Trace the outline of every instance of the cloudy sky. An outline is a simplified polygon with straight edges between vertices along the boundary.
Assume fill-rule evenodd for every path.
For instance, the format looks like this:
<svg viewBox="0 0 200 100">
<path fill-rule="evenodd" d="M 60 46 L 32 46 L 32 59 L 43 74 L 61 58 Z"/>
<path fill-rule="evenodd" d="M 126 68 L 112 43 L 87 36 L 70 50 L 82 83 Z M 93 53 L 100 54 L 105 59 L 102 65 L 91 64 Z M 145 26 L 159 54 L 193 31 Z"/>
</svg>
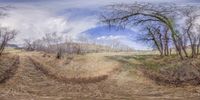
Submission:
<svg viewBox="0 0 200 100">
<path fill-rule="evenodd" d="M 47 33 L 56 32 L 66 37 L 70 37 L 74 40 L 79 40 L 80 37 L 86 37 L 90 40 L 99 41 L 104 41 L 116 39 L 120 39 L 122 43 L 127 44 L 131 47 L 138 49 L 147 49 L 147 47 L 140 43 L 134 40 L 134 36 L 138 33 L 137 28 L 129 29 L 118 31 L 114 29 L 110 30 L 105 26 L 100 25 L 98 20 L 102 7 L 114 3 L 129 3 L 137 1 L 141 2 L 141 1 L 157 3 L 163 2 L 165 0 L 108 0 L 0 0 L 0 6 L 9 6 L 13 7 L 8 10 L 8 16 L 4 18 L 0 18 L 0 25 L 4 27 L 9 27 L 15 29 L 19 32 L 15 41 L 14 42 L 18 44 L 22 44 L 24 39 L 35 39 L 40 38 Z M 181 3 L 179 4 L 191 3 L 195 4 L 200 3 L 200 0 L 168 0 L 164 2 Z"/>
</svg>

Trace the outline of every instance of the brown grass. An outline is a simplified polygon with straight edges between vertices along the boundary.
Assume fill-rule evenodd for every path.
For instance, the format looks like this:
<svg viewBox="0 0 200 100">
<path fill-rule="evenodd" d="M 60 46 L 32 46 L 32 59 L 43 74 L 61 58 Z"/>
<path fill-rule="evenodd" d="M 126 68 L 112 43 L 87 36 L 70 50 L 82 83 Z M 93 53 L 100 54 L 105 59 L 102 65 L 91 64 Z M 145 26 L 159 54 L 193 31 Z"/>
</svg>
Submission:
<svg viewBox="0 0 200 100">
<path fill-rule="evenodd" d="M 0 84 L 0 100 L 32 100 L 30 99 L 39 100 L 135 100 L 171 100 L 175 99 L 182 100 L 199 100 L 200 87 L 196 86 L 180 87 L 176 87 L 162 86 L 155 84 L 147 78 L 142 76 L 135 66 L 139 67 L 142 63 L 137 60 L 145 60 L 141 57 L 126 57 L 130 54 L 122 54 L 118 53 L 114 54 L 106 53 L 108 54 L 93 54 L 78 56 L 74 56 L 70 62 L 66 64 L 64 60 L 55 60 L 55 62 L 51 62 L 54 56 L 50 57 L 48 61 L 46 56 L 43 60 L 42 53 L 22 52 L 16 54 L 20 56 L 20 65 L 15 75 L 8 81 L 4 84 Z M 61 82 L 60 80 L 51 78 L 49 75 L 45 74 L 32 63 L 28 58 L 29 56 L 34 60 L 43 65 L 38 68 L 45 68 L 45 72 L 47 69 L 52 75 L 52 71 L 57 71 L 53 75 L 66 75 L 70 75 L 66 78 L 79 74 L 73 74 L 69 73 L 63 74 L 65 72 L 70 71 L 64 68 L 71 66 L 71 68 L 79 66 L 78 68 L 87 67 L 79 70 L 84 70 L 88 69 L 87 73 L 81 73 L 81 71 L 72 70 L 72 72 L 80 73 L 80 75 L 86 76 L 87 74 L 91 75 L 99 75 L 105 70 L 107 74 L 108 69 L 113 69 L 113 66 L 117 66 L 115 68 L 119 68 L 119 71 L 109 74 L 107 78 L 103 81 L 85 84 L 85 83 L 78 84 Z M 112 56 L 113 59 L 119 57 L 113 55 L 120 55 L 121 59 L 115 60 L 108 59 L 104 56 Z M 96 74 L 94 73 L 90 74 L 96 67 L 95 66 L 103 68 L 96 68 L 101 72 Z M 129 59 L 125 61 L 117 62 L 117 61 Z M 90 64 L 94 65 L 93 67 L 89 66 Z M 50 72 L 48 68 L 52 68 Z M 122 55 L 126 56 L 123 59 Z M 60 73 L 58 72 L 63 71 Z"/>
<path fill-rule="evenodd" d="M 132 75 L 135 76 L 134 73 L 138 71 L 134 71 L 134 70 L 138 70 L 143 73 L 144 76 L 154 81 L 155 82 L 160 85 L 173 85 L 177 86 L 194 85 L 199 85 L 200 83 L 200 65 L 199 58 L 192 59 L 188 59 L 182 60 L 178 57 L 173 55 L 168 57 L 161 57 L 157 55 L 134 55 L 136 54 L 130 55 L 123 55 L 125 54 L 121 55 L 110 57 L 109 58 L 117 61 L 122 63 L 127 66 L 125 68 L 130 71 L 132 71 Z"/>
<path fill-rule="evenodd" d="M 13 56 L 15 57 L 12 56 L 5 55 L 1 56 L 0 61 L 1 64 L 0 69 L 0 83 L 4 83 L 12 77 L 16 72 L 19 66 L 19 57 L 17 56 L 18 57 Z"/>
<path fill-rule="evenodd" d="M 153 80 L 158 84 L 167 85 L 173 85 L 177 86 L 188 85 L 188 84 L 193 85 L 199 85 L 200 83 L 200 66 L 199 59 L 197 58 L 193 59 L 189 59 L 181 60 L 177 58 L 161 58 L 159 59 L 151 58 L 151 60 L 146 60 L 145 63 L 146 63 L 144 67 L 141 67 L 141 71 L 145 74 L 144 75 Z M 153 65 L 153 69 L 152 67 Z"/>
<path fill-rule="evenodd" d="M 102 56 L 97 57 L 90 55 L 86 56 L 76 56 L 72 59 L 67 57 L 66 59 L 60 60 L 53 58 L 45 58 L 45 59 L 40 57 L 40 60 L 38 60 L 39 58 L 38 56 L 36 60 L 36 57 L 29 57 L 29 58 L 35 66 L 36 68 L 52 78 L 68 83 L 90 83 L 99 82 L 108 78 L 109 74 L 110 74 L 116 70 L 118 65 L 117 64 L 116 62 L 109 62 L 101 61 L 105 58 L 102 58 Z M 41 62 L 42 61 L 44 62 Z"/>
</svg>

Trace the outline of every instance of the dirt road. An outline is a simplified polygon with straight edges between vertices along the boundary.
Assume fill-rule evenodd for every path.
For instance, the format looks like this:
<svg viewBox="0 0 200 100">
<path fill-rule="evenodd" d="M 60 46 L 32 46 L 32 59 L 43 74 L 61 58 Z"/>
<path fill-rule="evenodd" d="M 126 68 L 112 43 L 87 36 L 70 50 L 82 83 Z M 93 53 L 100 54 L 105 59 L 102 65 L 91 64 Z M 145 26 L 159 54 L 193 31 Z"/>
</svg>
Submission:
<svg viewBox="0 0 200 100">
<path fill-rule="evenodd" d="M 141 73 L 135 69 L 127 69 L 125 64 L 113 64 L 120 69 L 110 74 L 106 79 L 99 82 L 89 83 L 82 83 L 78 84 L 74 83 L 67 83 L 53 79 L 36 68 L 36 67 L 30 60 L 31 54 L 18 54 L 20 58 L 20 63 L 18 68 L 14 76 L 9 79 L 6 83 L 0 84 L 0 100 L 66 100 L 70 99 L 77 100 L 131 100 L 200 100 L 200 87 L 198 86 L 177 87 L 161 86 L 157 85 L 153 82 L 147 78 L 143 77 Z M 106 62 L 106 56 L 112 56 L 114 55 L 97 54 L 96 56 L 101 57 Z M 102 66 L 107 66 L 106 63 L 102 62 Z M 91 62 L 85 62 L 86 65 Z M 94 53 L 92 56 L 95 56 Z M 116 61 L 111 62 L 115 63 Z"/>
</svg>

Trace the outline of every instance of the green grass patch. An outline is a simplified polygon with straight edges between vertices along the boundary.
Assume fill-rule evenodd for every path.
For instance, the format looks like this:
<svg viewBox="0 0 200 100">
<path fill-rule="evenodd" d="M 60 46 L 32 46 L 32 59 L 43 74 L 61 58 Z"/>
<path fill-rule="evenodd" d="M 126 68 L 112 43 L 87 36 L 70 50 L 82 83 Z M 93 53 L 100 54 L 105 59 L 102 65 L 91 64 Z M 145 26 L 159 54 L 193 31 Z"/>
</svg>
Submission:
<svg viewBox="0 0 200 100">
<path fill-rule="evenodd" d="M 182 61 L 179 58 L 179 57 L 173 55 L 171 56 L 166 57 L 162 57 L 158 55 L 132 55 L 124 56 L 126 55 L 121 55 L 119 56 L 110 56 L 107 58 L 114 60 L 115 60 L 122 63 L 126 69 L 142 67 L 142 66 L 146 68 L 147 69 L 152 70 L 157 72 L 162 68 L 166 68 L 170 67 L 171 68 L 180 66 Z"/>
</svg>

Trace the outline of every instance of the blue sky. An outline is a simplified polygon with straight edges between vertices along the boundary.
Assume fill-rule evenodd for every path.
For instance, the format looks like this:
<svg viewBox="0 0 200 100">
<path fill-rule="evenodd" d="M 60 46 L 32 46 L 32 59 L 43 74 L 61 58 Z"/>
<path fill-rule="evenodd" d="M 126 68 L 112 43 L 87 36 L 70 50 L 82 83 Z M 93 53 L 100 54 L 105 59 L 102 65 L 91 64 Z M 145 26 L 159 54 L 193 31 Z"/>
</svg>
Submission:
<svg viewBox="0 0 200 100">
<path fill-rule="evenodd" d="M 127 45 L 136 49 L 149 49 L 146 45 L 136 41 L 135 38 L 138 33 L 137 27 L 131 29 L 127 29 L 118 31 L 114 29 L 110 30 L 106 27 L 99 24 L 99 14 L 104 6 L 115 3 L 129 3 L 137 1 L 142 2 L 146 2 L 159 3 L 165 0 L 0 0 L 0 5 L 2 6 L 9 5 L 15 8 L 8 11 L 9 16 L 5 18 L 0 19 L 1 26 L 9 27 L 17 30 L 19 33 L 14 43 L 22 44 L 24 39 L 28 38 L 33 39 L 41 38 L 40 37 L 47 33 L 56 32 L 67 37 L 69 37 L 75 41 L 79 41 L 80 37 L 84 37 L 89 40 L 100 41 L 106 41 L 108 42 L 114 39 L 119 39 L 121 43 L 127 44 Z M 200 3 L 200 0 L 168 0 L 164 2 L 171 2 L 180 4 L 191 3 L 195 4 Z"/>
</svg>

